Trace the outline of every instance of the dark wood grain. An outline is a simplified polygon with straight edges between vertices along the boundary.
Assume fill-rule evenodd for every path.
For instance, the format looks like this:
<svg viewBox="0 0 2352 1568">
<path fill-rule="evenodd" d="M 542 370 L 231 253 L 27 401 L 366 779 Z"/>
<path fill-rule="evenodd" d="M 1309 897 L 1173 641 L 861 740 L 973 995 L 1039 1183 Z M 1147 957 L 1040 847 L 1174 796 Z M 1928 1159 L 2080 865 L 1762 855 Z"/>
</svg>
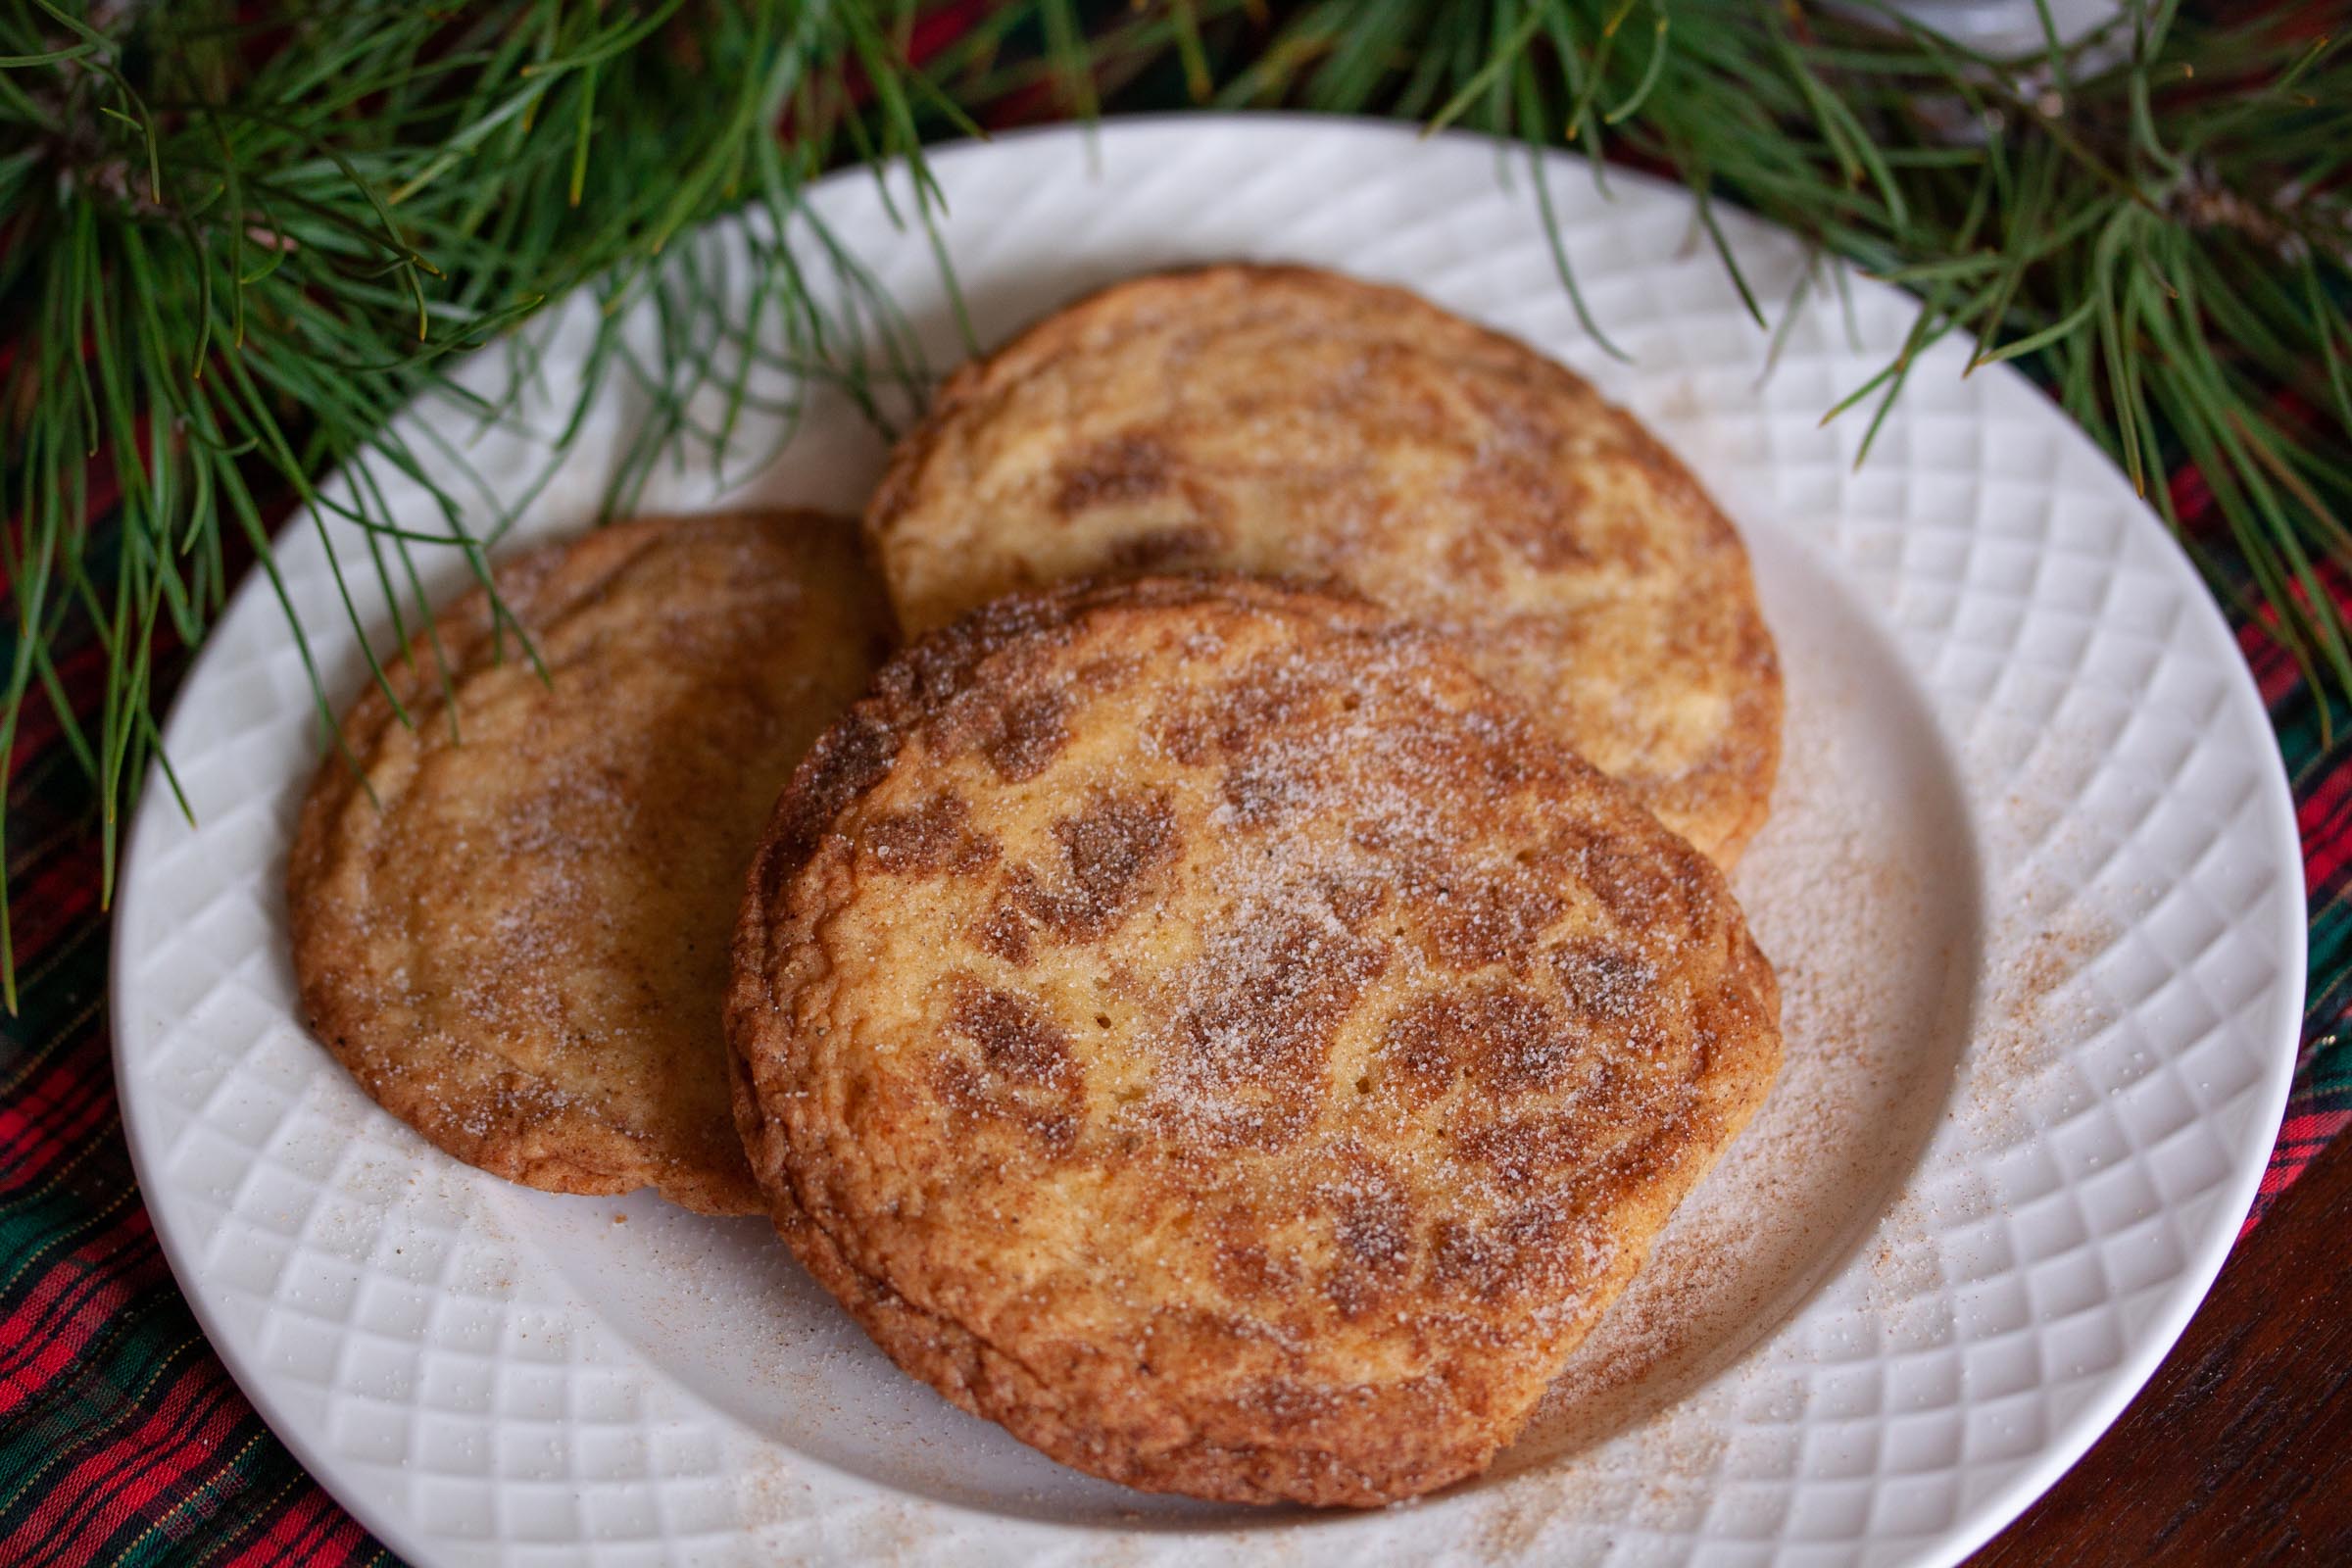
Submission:
<svg viewBox="0 0 2352 1568">
<path fill-rule="evenodd" d="M 2338 1139 L 2233 1252 L 2206 1302 L 2157 1376 L 2091 1451 L 2026 1514 L 1972 1560 L 1969 1568 L 2043 1568 L 2047 1565 L 2352 1563 L 2352 1248 L 2345 1245 L 2352 1214 L 2352 1139 Z"/>
</svg>

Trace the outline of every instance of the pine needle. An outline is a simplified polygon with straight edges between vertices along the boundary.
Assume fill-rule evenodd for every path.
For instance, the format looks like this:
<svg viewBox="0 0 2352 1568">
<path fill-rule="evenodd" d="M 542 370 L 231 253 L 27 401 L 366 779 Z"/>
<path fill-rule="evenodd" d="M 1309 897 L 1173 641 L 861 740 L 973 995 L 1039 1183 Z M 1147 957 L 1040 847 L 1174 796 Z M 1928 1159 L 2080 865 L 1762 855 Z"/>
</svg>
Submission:
<svg viewBox="0 0 2352 1568">
<path fill-rule="evenodd" d="M 53 706 L 64 754 L 97 785 L 105 859 L 151 757 L 160 760 L 158 639 L 199 640 L 223 606 L 240 543 L 293 615 L 269 549 L 270 495 L 290 494 L 362 531 L 335 565 L 344 613 L 365 630 L 377 605 L 399 637 L 431 622 L 419 557 L 452 549 L 487 584 L 487 548 L 511 521 L 453 448 L 406 449 L 392 417 L 421 396 L 498 425 L 536 373 L 535 316 L 582 287 L 606 306 L 564 425 L 567 446 L 609 376 L 631 377 L 653 411 L 615 461 L 608 514 L 691 451 L 724 470 L 748 410 L 797 419 L 797 395 L 766 401 L 755 366 L 837 389 L 883 423 L 931 374 L 896 306 L 804 203 L 808 181 L 848 161 L 904 167 L 885 194 L 947 265 L 923 143 L 980 130 L 986 105 L 1048 101 L 1082 116 L 1157 61 L 1186 99 L 1398 114 L 1483 129 L 1512 153 L 1579 320 L 1611 353 L 1561 244 L 1544 151 L 1580 150 L 1605 192 L 1608 158 L 1677 174 L 1773 356 L 1810 289 L 1800 284 L 1776 322 L 1737 268 L 1716 212 L 1732 202 L 1796 233 L 1844 301 L 1846 264 L 1920 292 L 1906 348 L 1840 408 L 1875 399 L 1874 430 L 1932 341 L 1961 334 L 1970 363 L 2029 367 L 2178 525 L 2163 475 L 2184 458 L 2203 469 L 2221 528 L 2192 547 L 2224 592 L 2262 595 L 2267 621 L 2325 699 L 2352 697 L 2352 636 L 2325 579 L 2352 565 L 2352 63 L 2345 4 L 2278 9 L 2201 20 L 2168 0 L 2132 0 L 2120 62 L 2060 37 L 2045 5 L 2040 42 L 2021 60 L 1995 60 L 1874 1 L 1798 6 L 1743 0 L 709 0 L 587 6 L 503 0 L 451 9 L 353 0 L 197 0 L 86 9 L 31 0 L 0 9 L 0 340 L 17 351 L 1 370 L 0 562 L 16 633 L 0 673 L 0 778 L 36 702 Z M 58 662 L 67 639 L 97 638 L 107 681 L 94 722 L 74 715 Z M 752 208 L 756 238 L 725 278 L 696 235 L 713 218 Z M 512 372 L 496 396 L 458 390 L 445 373 L 457 356 L 498 344 Z M 419 484 L 436 518 L 393 517 L 373 465 Z M 917 69 L 907 58 L 931 11 L 954 4 L 960 31 Z M 619 319 L 641 302 L 660 318 L 651 355 L 622 343 Z M 0 1000 L 15 1004 L 14 938 L 0 907 Z M 293 627 L 329 741 L 334 707 Z M 494 625 L 537 657 L 494 596 Z"/>
</svg>

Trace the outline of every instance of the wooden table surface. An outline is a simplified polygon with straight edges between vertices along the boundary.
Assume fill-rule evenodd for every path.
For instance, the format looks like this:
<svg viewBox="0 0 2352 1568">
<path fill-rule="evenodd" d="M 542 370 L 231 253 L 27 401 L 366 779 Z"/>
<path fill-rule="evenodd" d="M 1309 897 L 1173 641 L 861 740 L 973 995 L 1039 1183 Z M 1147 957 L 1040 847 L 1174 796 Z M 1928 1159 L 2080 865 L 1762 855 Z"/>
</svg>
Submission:
<svg viewBox="0 0 2352 1568">
<path fill-rule="evenodd" d="M 1970 1568 L 2053 1568 L 2057 1565 L 2176 1564 L 2228 1568 L 2276 1563 L 2352 1564 L 2352 1142 L 2344 1137 L 2325 1152 L 2232 1253 L 2206 1301 L 2158 1374 L 2091 1451 L 2025 1515 L 1970 1561 Z"/>
</svg>

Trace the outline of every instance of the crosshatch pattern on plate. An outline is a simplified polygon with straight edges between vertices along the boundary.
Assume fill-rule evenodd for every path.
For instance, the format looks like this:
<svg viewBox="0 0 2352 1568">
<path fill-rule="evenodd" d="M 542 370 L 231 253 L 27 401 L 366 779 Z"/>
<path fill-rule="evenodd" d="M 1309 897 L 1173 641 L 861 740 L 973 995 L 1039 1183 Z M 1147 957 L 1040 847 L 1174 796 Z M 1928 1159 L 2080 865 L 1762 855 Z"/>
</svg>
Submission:
<svg viewBox="0 0 2352 1568">
<path fill-rule="evenodd" d="M 1686 196 L 1621 173 L 1603 201 L 1580 164 L 1554 163 L 1550 190 L 1589 303 L 1632 361 L 1600 354 L 1561 293 L 1520 167 L 1503 185 L 1488 143 L 1346 122 L 1200 118 L 1036 134 L 939 155 L 949 246 L 987 340 L 1097 284 L 1153 267 L 1234 255 L 1318 263 L 1402 283 L 1558 354 L 1659 429 L 1745 529 L 1790 667 L 1792 765 L 1740 887 L 1821 1058 L 1784 1081 L 1748 1170 L 1839 1124 L 1829 1030 L 1838 936 L 1898 906 L 1925 939 L 1886 955 L 1888 1015 L 1928 998 L 1917 1046 L 1882 1061 L 1899 1133 L 1864 1161 L 1852 1213 L 1818 1203 L 1820 1234 L 1744 1281 L 1774 1296 L 1743 1331 L 1665 1345 L 1707 1227 L 1739 1216 L 1742 1190 L 1711 1180 L 1667 1234 L 1646 1305 L 1612 1342 L 1641 1377 L 1586 1365 L 1600 1425 L 1555 1411 L 1482 1483 L 1369 1517 L 1241 1516 L 1071 1478 L 889 1371 L 751 1222 L 699 1222 L 652 1203 L 526 1195 L 446 1161 L 362 1098 L 295 1020 L 278 880 L 316 739 L 300 661 L 265 589 L 249 585 L 193 674 L 169 738 L 198 829 L 148 791 L 118 919 L 117 1051 L 135 1156 L 172 1261 L 231 1368 L 299 1456 L 398 1551 L 423 1561 L 630 1563 L 808 1557 L 920 1561 L 1243 1560 L 1294 1545 L 1414 1561 L 1954 1561 L 2064 1467 L 2149 1371 L 2217 1267 L 2257 1179 L 2284 1098 L 2302 969 L 2299 864 L 2273 741 L 2218 613 L 2120 475 L 2026 381 L 1931 350 L 1858 470 L 1859 420 L 1819 425 L 1820 412 L 1874 371 L 1913 318 L 1905 296 L 1855 281 L 1852 331 L 1835 309 L 1810 312 L 1764 378 L 1765 340 L 1693 232 Z M 831 182 L 818 204 L 951 364 L 956 333 L 923 239 L 893 228 L 869 181 Z M 744 493 L 856 509 L 882 449 L 839 410 L 819 410 L 802 440 Z M 278 559 L 331 679 L 351 690 L 360 666 L 318 538 L 303 522 Z M 633 417 L 617 379 L 581 449 L 524 515 L 525 533 L 574 527 L 595 504 L 599 440 Z M 533 442 L 430 411 L 504 495 L 538 476 Z M 1787 238 L 1738 220 L 1727 225 L 1758 291 L 1786 298 L 1801 264 Z M 707 466 L 661 473 L 649 508 L 716 502 Z M 1844 788 L 1863 814 L 1836 832 L 1792 802 Z M 1895 862 L 1865 854 L 1875 832 L 1912 848 Z"/>
</svg>

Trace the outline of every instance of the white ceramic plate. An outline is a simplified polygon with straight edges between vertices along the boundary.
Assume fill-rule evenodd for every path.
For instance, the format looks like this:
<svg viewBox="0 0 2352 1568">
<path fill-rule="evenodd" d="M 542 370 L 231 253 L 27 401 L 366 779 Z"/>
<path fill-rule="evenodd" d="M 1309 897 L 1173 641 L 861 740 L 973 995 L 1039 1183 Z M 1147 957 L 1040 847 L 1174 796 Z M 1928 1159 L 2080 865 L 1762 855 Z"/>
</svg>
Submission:
<svg viewBox="0 0 2352 1568">
<path fill-rule="evenodd" d="M 454 1164 L 368 1102 L 296 1021 L 280 891 L 284 847 L 317 744 L 303 667 L 266 582 L 248 583 L 192 674 L 168 734 L 198 826 L 147 790 L 118 914 L 114 1019 L 124 1114 L 146 1199 L 173 1268 L 231 1371 L 299 1458 L 395 1550 L 430 1564 L 774 1560 L 1095 1561 L 1951 1562 L 1987 1537 L 2077 1457 L 2154 1368 L 2212 1279 L 2254 1193 L 2288 1088 L 2304 966 L 2303 894 L 2289 799 L 2257 692 L 2192 570 L 2121 477 L 2032 385 L 2002 368 L 1963 379 L 1955 347 L 1927 353 L 1859 472 L 1860 418 L 1818 422 L 1901 341 L 1913 303 L 1873 284 L 1797 323 L 1775 368 L 1679 191 L 1620 173 L 1605 200 L 1581 163 L 1551 166 L 1552 202 L 1592 312 L 1632 360 L 1612 361 L 1581 329 L 1555 276 L 1522 161 L 1504 171 L 1489 142 L 1332 120 L 1188 117 L 1028 135 L 938 153 L 947 245 L 985 341 L 1107 279 L 1201 258 L 1298 259 L 1400 282 L 1558 354 L 1652 423 L 1702 475 L 1746 534 L 1788 670 L 1789 765 L 1737 884 L 1788 991 L 1788 1068 L 1760 1118 L 1688 1206 L 1525 1439 L 1477 1484 L 1370 1516 L 1249 1513 L 1128 1493 L 1058 1468 L 892 1370 L 756 1221 L 700 1220 L 653 1202 L 539 1196 Z M 928 244 L 894 225 L 870 178 L 827 181 L 815 206 L 906 309 L 941 366 L 959 353 Z M 843 409 L 821 406 L 790 452 L 736 494 L 858 506 L 881 443 Z M 524 534 L 575 527 L 589 513 L 644 394 L 611 376 L 579 449 L 523 512 Z M 338 695 L 363 678 L 316 528 L 304 520 L 279 545 L 280 570 Z M 412 418 L 462 447 L 497 496 L 526 494 L 544 451 L 528 434 L 428 408 Z M 1726 214 L 1727 230 L 1761 297 L 1787 299 L 1802 269 L 1788 237 Z M 594 305 L 560 313 L 531 419 L 570 396 Z M 719 500 L 701 462 L 658 474 L 648 507 Z M 741 287 L 738 229 L 705 243 L 717 288 Z M 395 512 L 435 529 L 416 488 L 386 479 Z"/>
</svg>

